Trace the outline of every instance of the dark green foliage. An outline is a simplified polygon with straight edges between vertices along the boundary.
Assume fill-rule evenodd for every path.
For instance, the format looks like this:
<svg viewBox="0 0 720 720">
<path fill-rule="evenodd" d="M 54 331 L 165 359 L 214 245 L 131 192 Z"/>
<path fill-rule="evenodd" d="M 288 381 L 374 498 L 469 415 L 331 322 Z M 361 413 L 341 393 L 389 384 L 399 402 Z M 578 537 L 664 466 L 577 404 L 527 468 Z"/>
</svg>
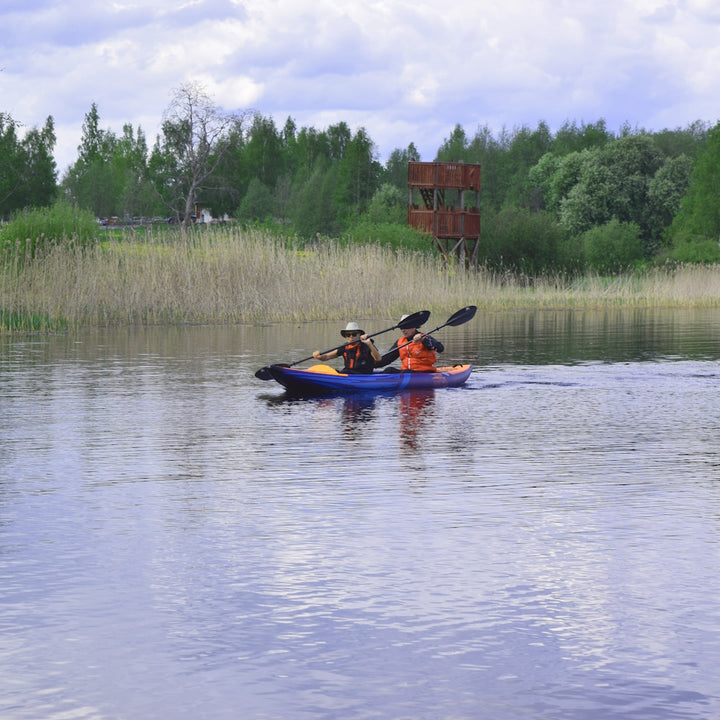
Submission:
<svg viewBox="0 0 720 720">
<path fill-rule="evenodd" d="M 369 221 L 375 223 L 394 223 L 400 225 L 406 224 L 408 215 L 407 202 L 408 193 L 407 189 L 401 190 L 394 185 L 389 183 L 385 183 L 377 190 L 370 201 L 366 214 Z"/>
<path fill-rule="evenodd" d="M 396 149 L 392 151 L 386 164 L 383 176 L 383 182 L 389 184 L 402 191 L 406 198 L 407 194 L 408 162 L 421 160 L 420 154 L 415 147 L 415 145 L 411 142 L 406 149 Z"/>
<path fill-rule="evenodd" d="M 563 229 L 551 215 L 545 212 L 532 212 L 526 209 L 509 206 L 496 213 L 491 212 L 484 215 L 480 245 L 480 260 L 490 266 L 506 268 L 527 274 L 532 274 L 551 269 L 565 269 L 576 265 L 576 260 L 566 247 L 567 236 Z"/>
<path fill-rule="evenodd" d="M 62 189 L 65 197 L 99 218 L 117 217 L 124 218 L 162 214 L 164 210 L 147 176 L 148 164 L 148 149 L 143 131 L 139 127 L 136 133 L 131 124 L 126 124 L 120 137 L 99 127 L 99 116 L 97 106 L 93 103 L 83 125 L 83 135 L 78 149 L 79 157 L 63 178 Z"/>
<path fill-rule="evenodd" d="M 680 209 L 682 201 L 689 186 L 692 173 L 693 161 L 686 155 L 682 154 L 674 157 L 668 157 L 652 178 L 648 186 L 649 216 L 649 232 L 655 243 L 651 250 L 657 251 L 663 243 L 663 235 L 665 230 L 670 224 Z"/>
<path fill-rule="evenodd" d="M 600 147 L 613 138 L 613 134 L 608 131 L 605 121 L 601 119 L 595 123 L 587 124 L 583 123 L 579 126 L 574 122 L 566 121 L 556 134 L 552 142 L 551 152 L 558 157 L 585 150 Z"/>
<path fill-rule="evenodd" d="M 686 243 L 711 241 L 717 243 L 720 238 L 720 122 L 710 131 L 704 152 L 699 156 L 694 166 L 688 190 L 681 202 L 681 207 L 668 230 L 666 238 L 680 251 Z"/>
<path fill-rule="evenodd" d="M 395 250 L 403 250 L 428 254 L 437 254 L 432 238 L 407 226 L 389 222 L 377 222 L 364 218 L 351 225 L 340 237 L 339 241 L 344 244 L 356 243 L 361 244 L 378 244 L 391 247 Z"/>
<path fill-rule="evenodd" d="M 31 128 L 22 140 L 18 137 L 18 123 L 8 114 L 0 112 L 0 217 L 7 217 L 14 211 L 30 206 L 40 206 L 50 204 L 56 196 L 56 166 L 53 156 L 56 141 L 53 117 L 48 117 L 43 129 Z"/>
<path fill-rule="evenodd" d="M 582 234 L 582 248 L 586 267 L 600 273 L 616 273 L 629 268 L 639 260 L 643 258 L 644 250 L 639 226 L 634 223 L 623 223 L 614 218 L 605 224 L 591 228 Z"/>
<path fill-rule="evenodd" d="M 98 227 L 92 214 L 74 207 L 65 201 L 58 201 L 50 207 L 28 209 L 18 213 L 0 231 L 0 254 L 8 264 L 14 257 L 31 258 L 54 244 L 66 242 L 82 246 L 86 246 L 97 241 Z"/>
<path fill-rule="evenodd" d="M 253 178 L 250 182 L 248 189 L 238 209 L 237 216 L 241 221 L 260 221 L 272 218 L 274 201 L 272 192 L 269 187 L 264 184 L 257 178 Z"/>
<path fill-rule="evenodd" d="M 377 160 L 375 146 L 364 127 L 354 130 L 343 121 L 321 130 L 298 126 L 289 116 L 282 127 L 258 113 L 226 114 L 214 105 L 199 85 L 187 84 L 178 89 L 165 115 L 161 134 L 150 153 L 142 130 L 125 124 L 121 137 L 103 128 L 94 102 L 86 116 L 77 160 L 62 180 L 62 197 L 99 217 L 170 216 L 188 224 L 196 203 L 216 215 L 280 227 L 303 242 L 321 236 L 360 240 L 362 236 L 387 239 L 407 229 L 407 161 L 421 159 L 413 142 L 391 152 L 384 168 Z M 595 248 L 612 247 L 618 258 L 607 261 L 613 266 L 638 259 L 629 228 L 638 228 L 643 260 L 671 254 L 710 256 L 705 245 L 699 254 L 685 246 L 720 238 L 720 131 L 697 121 L 686 128 L 651 133 L 625 125 L 616 135 L 600 120 L 590 124 L 566 121 L 554 134 L 545 122 L 493 132 L 486 124 L 472 134 L 455 124 L 433 160 L 482 164 L 480 202 L 482 219 L 481 255 L 486 263 L 528 273 L 557 268 L 582 270 L 584 261 L 597 265 Z M 50 205 L 55 196 L 56 183 L 51 152 L 55 142 L 52 117 L 43 129 L 31 129 L 20 142 L 16 123 L 5 113 L 0 113 L 0 215 L 25 207 Z"/>
<path fill-rule="evenodd" d="M 360 214 L 366 210 L 369 201 L 379 187 L 382 169 L 375 159 L 375 148 L 366 131 L 362 127 L 355 135 L 346 140 L 343 144 L 342 154 L 331 155 L 331 160 L 337 160 L 337 175 L 333 194 L 333 198 L 340 217 L 351 217 L 356 214 Z"/>
<path fill-rule="evenodd" d="M 651 240 L 650 207 L 648 192 L 651 179 L 663 164 L 662 155 L 648 135 L 637 135 L 619 138 L 605 144 L 601 148 L 584 153 L 577 184 L 573 186 L 561 204 L 560 218 L 573 232 L 582 232 L 596 225 L 602 225 L 614 218 L 622 222 L 635 222 L 641 229 L 645 241 Z"/>
<path fill-rule="evenodd" d="M 702 263 L 707 264 L 720 262 L 720 249 L 717 241 L 700 237 L 693 237 L 691 236 L 681 241 L 677 241 L 667 252 L 664 256 L 667 259 L 681 263 Z"/>
<path fill-rule="evenodd" d="M 687 155 L 665 157 L 656 144 L 652 135 L 644 134 L 627 134 L 592 148 L 574 151 L 561 157 L 551 153 L 544 155 L 528 174 L 528 181 L 536 190 L 540 206 L 552 212 L 571 233 L 578 236 L 592 228 L 602 226 L 614 219 L 622 223 L 635 223 L 640 229 L 644 257 L 650 259 L 661 246 L 663 229 L 669 224 L 687 187 L 690 162 Z"/>
<path fill-rule="evenodd" d="M 675 158 L 684 155 L 694 160 L 703 149 L 708 138 L 709 125 L 700 121 L 696 121 L 684 128 L 677 128 L 673 130 L 665 129 L 652 134 L 655 144 L 666 158 Z"/>
</svg>

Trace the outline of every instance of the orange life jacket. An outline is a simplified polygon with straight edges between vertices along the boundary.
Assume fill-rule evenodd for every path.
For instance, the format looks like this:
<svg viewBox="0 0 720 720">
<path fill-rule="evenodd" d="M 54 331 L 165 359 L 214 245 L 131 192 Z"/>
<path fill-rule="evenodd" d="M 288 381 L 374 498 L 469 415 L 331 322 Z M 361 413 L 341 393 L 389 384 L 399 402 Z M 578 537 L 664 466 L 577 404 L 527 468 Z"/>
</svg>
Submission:
<svg viewBox="0 0 720 720">
<path fill-rule="evenodd" d="M 401 369 L 422 372 L 436 372 L 435 364 L 437 359 L 436 352 L 427 348 L 422 341 L 408 343 L 407 337 L 403 336 L 397 341 L 399 356 L 402 362 Z"/>
</svg>

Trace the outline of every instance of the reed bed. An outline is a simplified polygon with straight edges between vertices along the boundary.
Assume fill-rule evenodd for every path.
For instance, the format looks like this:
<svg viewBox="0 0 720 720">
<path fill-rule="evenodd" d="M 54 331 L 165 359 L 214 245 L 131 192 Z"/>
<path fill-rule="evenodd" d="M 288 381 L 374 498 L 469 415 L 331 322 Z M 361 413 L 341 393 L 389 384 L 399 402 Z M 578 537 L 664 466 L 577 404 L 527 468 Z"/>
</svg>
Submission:
<svg viewBox="0 0 720 720">
<path fill-rule="evenodd" d="M 532 278 L 485 269 L 470 272 L 427 254 L 406 252 L 370 244 L 341 248 L 329 241 L 305 247 L 264 233 L 228 228 L 214 228 L 161 238 L 132 235 L 83 249 L 68 243 L 57 243 L 41 256 L 31 258 L 15 253 L 0 275 L 0 328 L 13 329 L 9 318 L 42 318 L 45 327 L 118 325 L 262 323 L 360 318 L 392 318 L 421 308 L 443 314 L 472 303 L 485 310 L 627 307 L 707 307 L 720 305 L 720 267 L 710 266 L 663 267 L 616 277 L 550 275 Z"/>
</svg>

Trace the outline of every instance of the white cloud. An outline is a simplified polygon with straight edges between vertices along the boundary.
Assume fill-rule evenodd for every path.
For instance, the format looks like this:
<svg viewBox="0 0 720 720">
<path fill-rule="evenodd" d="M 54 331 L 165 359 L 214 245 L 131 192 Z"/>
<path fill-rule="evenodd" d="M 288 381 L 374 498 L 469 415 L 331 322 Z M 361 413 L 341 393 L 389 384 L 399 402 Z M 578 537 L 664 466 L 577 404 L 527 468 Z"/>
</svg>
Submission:
<svg viewBox="0 0 720 720">
<path fill-rule="evenodd" d="M 0 11 L 4 48 L 0 61 L 0 108 L 27 126 L 40 125 L 53 114 L 58 134 L 57 161 L 62 170 L 75 160 L 83 119 L 93 101 L 97 103 L 102 125 L 119 133 L 125 123 L 143 127 L 151 143 L 173 89 L 189 79 L 200 79 L 218 104 L 230 110 L 253 108 L 282 125 L 287 117 L 319 129 L 344 119 L 353 129 L 364 125 L 385 159 L 394 148 L 414 143 L 428 160 L 458 122 L 469 135 L 485 124 L 497 131 L 543 120 L 556 129 L 566 120 L 593 122 L 603 117 L 613 130 L 625 122 L 650 129 L 684 126 L 698 119 L 715 124 L 720 116 L 718 32 L 720 28 L 720 6 L 713 0 L 609 0 L 604 3 L 571 3 L 564 0 L 463 0 L 439 5 L 428 0 L 231 0 L 66 2 L 5 0 Z"/>
</svg>

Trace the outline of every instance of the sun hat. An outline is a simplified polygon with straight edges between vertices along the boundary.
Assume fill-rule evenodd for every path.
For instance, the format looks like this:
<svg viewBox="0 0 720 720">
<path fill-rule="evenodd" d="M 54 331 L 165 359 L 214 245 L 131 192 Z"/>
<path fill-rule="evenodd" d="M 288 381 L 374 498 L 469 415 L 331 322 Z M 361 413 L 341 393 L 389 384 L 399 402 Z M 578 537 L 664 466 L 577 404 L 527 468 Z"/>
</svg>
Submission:
<svg viewBox="0 0 720 720">
<path fill-rule="evenodd" d="M 341 330 L 341 335 L 346 338 L 348 334 L 352 332 L 353 333 L 358 332 L 362 335 L 365 334 L 364 332 L 356 322 L 349 322 L 344 330 Z"/>
</svg>

